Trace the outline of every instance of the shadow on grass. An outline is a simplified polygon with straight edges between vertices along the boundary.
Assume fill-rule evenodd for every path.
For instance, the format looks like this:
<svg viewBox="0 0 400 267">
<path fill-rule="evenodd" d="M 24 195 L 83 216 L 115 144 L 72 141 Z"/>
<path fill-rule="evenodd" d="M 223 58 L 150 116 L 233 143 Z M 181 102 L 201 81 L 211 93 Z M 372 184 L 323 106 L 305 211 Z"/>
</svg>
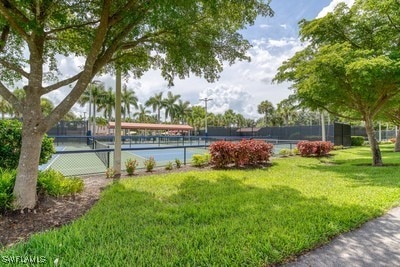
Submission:
<svg viewBox="0 0 400 267">
<path fill-rule="evenodd" d="M 372 166 L 371 162 L 372 160 L 370 152 L 366 150 L 361 151 L 351 151 L 347 152 L 352 155 L 347 159 L 336 159 L 335 157 L 327 158 L 323 157 L 319 159 L 320 164 L 300 166 L 303 168 L 325 173 L 329 173 L 333 172 L 338 174 L 342 177 L 356 182 L 357 184 L 362 185 L 383 186 L 396 188 L 400 186 L 400 153 L 396 153 L 386 147 L 382 148 L 382 154 L 384 166 Z"/>
<path fill-rule="evenodd" d="M 210 181 L 189 176 L 178 186 L 176 194 L 162 197 L 150 192 L 136 191 L 134 182 L 123 182 L 115 184 L 105 191 L 102 198 L 84 218 L 61 230 L 36 236 L 26 244 L 19 246 L 6 253 L 22 254 L 27 251 L 33 255 L 43 255 L 49 259 L 58 258 L 60 266 L 200 266 L 210 265 L 221 266 L 258 266 L 280 262 L 289 257 L 327 242 L 331 237 L 356 227 L 379 212 L 362 206 L 352 205 L 334 206 L 324 198 L 306 196 L 288 186 L 273 186 L 267 189 L 245 184 L 222 173 L 216 181 Z"/>
</svg>

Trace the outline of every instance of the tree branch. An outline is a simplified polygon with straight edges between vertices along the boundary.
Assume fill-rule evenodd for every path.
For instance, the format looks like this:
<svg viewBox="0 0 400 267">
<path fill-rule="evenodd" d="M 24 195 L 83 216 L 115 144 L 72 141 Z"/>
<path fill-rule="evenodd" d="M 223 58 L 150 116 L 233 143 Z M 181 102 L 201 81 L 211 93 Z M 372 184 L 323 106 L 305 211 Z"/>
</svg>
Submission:
<svg viewBox="0 0 400 267">
<path fill-rule="evenodd" d="M 0 50 L 1 52 L 4 48 L 7 42 L 10 30 L 10 29 L 9 25 L 4 25 L 0 38 Z"/>
<path fill-rule="evenodd" d="M 12 28 L 19 33 L 24 40 L 29 43 L 30 42 L 29 37 L 30 37 L 28 33 L 19 25 L 16 19 L 16 18 L 23 23 L 28 24 L 29 20 L 17 9 L 11 5 L 12 4 L 8 1 L 2 0 L 0 2 L 0 14 L 4 16 L 4 17 Z"/>
<path fill-rule="evenodd" d="M 49 35 L 56 33 L 64 31 L 71 29 L 78 28 L 90 25 L 95 25 L 93 24 L 99 23 L 99 20 L 95 20 L 97 21 L 91 21 L 86 23 L 74 25 L 70 25 L 62 27 L 63 28 L 58 28 L 48 31 L 44 34 Z"/>
<path fill-rule="evenodd" d="M 19 66 L 9 62 L 1 58 L 0 59 L 0 64 L 7 68 L 12 70 L 23 76 L 23 77 L 27 78 L 29 77 L 29 73 L 28 73 L 21 68 Z"/>
<path fill-rule="evenodd" d="M 50 92 L 58 89 L 62 87 L 70 84 L 76 81 L 81 77 L 82 73 L 82 72 L 79 73 L 71 77 L 58 82 L 54 84 L 43 88 L 42 94 L 46 94 Z"/>
<path fill-rule="evenodd" d="M 10 92 L 0 80 L 0 95 L 15 108 L 15 110 L 21 113 L 22 113 L 22 104 L 15 95 Z"/>
</svg>

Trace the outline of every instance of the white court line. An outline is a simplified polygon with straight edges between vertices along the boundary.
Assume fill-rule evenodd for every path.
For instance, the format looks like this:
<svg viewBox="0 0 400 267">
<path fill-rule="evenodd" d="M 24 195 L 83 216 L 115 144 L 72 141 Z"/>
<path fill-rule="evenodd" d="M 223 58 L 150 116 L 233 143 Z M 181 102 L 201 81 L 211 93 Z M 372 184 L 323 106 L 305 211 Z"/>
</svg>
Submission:
<svg viewBox="0 0 400 267">
<path fill-rule="evenodd" d="M 60 155 L 59 153 L 48 165 L 44 170 L 48 170 L 46 169 L 50 168 L 51 165 L 57 160 Z M 63 151 L 67 148 L 65 146 L 61 151 Z"/>
</svg>

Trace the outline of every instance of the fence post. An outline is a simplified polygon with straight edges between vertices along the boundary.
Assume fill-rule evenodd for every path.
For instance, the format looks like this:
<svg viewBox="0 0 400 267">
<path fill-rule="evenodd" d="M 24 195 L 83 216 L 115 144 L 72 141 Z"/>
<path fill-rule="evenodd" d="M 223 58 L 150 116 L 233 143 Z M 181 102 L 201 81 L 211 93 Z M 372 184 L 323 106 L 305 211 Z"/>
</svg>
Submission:
<svg viewBox="0 0 400 267">
<path fill-rule="evenodd" d="M 110 153 L 108 150 L 107 155 L 107 168 L 110 168 Z"/>
<path fill-rule="evenodd" d="M 184 145 L 184 165 L 186 165 L 186 148 Z"/>
</svg>

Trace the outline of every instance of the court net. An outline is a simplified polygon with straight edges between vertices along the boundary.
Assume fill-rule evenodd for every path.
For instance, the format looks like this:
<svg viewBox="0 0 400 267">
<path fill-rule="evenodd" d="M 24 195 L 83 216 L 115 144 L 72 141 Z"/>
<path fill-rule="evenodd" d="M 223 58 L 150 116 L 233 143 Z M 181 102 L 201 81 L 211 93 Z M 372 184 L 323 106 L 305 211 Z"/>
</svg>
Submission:
<svg viewBox="0 0 400 267">
<path fill-rule="evenodd" d="M 96 151 L 95 153 L 102 162 L 108 169 L 110 166 L 110 151 Z M 94 141 L 94 145 L 93 147 L 95 150 L 108 149 L 110 148 L 110 145 L 100 142 L 97 140 Z"/>
</svg>

